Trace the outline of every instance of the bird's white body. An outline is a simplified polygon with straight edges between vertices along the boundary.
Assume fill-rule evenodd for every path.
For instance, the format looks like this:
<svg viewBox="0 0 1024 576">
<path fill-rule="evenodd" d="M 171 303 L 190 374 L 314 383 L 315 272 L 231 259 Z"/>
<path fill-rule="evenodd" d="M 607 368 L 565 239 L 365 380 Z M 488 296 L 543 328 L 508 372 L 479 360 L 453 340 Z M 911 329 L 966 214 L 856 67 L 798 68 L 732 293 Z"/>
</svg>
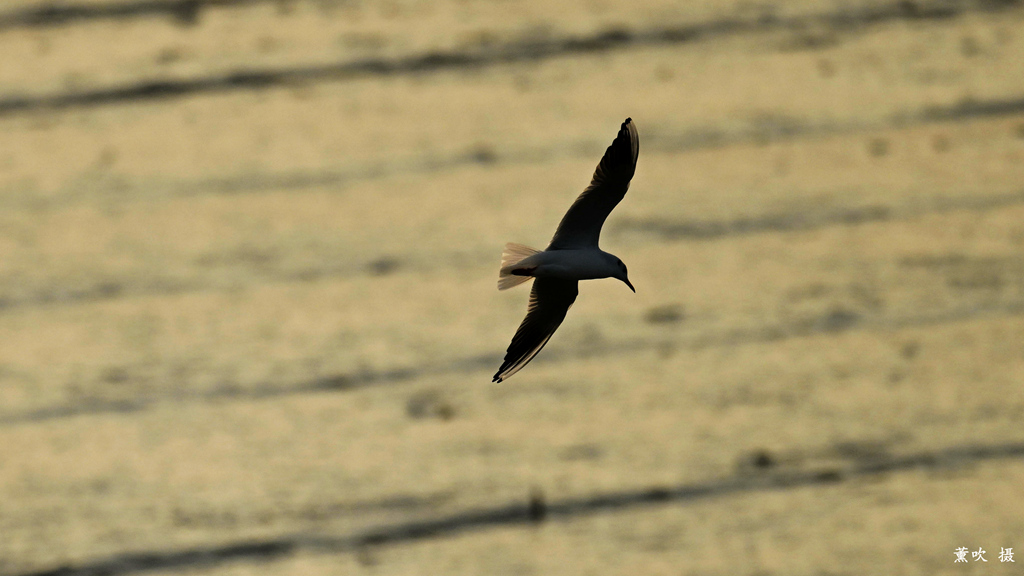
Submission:
<svg viewBox="0 0 1024 576">
<path fill-rule="evenodd" d="M 529 275 L 538 278 L 554 278 L 566 280 L 582 280 L 614 277 L 620 273 L 620 262 L 618 258 L 599 249 L 595 248 L 576 250 L 548 250 L 533 255 L 519 262 L 516 267 L 527 268 L 532 268 Z"/>
</svg>

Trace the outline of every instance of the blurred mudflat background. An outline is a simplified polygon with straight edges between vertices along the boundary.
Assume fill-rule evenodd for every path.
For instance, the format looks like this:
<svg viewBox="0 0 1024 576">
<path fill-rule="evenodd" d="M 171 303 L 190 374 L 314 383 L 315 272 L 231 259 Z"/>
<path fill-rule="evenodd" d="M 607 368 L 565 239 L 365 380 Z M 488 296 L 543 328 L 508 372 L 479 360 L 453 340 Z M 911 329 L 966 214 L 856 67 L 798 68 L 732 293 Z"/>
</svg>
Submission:
<svg viewBox="0 0 1024 576">
<path fill-rule="evenodd" d="M 1024 3 L 1008 0 L 614 2 L 602 0 L 191 0 L 7 0 L 0 13 L 0 575 L 655 574 L 676 575 L 1019 574 L 1024 554 Z M 543 248 L 627 115 L 638 124 L 642 151 L 632 189 L 606 223 L 601 245 L 627 263 L 637 295 L 615 280 L 582 282 L 580 299 L 538 359 L 504 384 L 489 383 L 526 308 L 528 289 L 495 290 L 502 245 L 510 240 Z M 985 550 L 985 561 L 954 562 L 959 547 Z M 1002 548 L 1013 548 L 1016 563 L 999 562 Z"/>
</svg>

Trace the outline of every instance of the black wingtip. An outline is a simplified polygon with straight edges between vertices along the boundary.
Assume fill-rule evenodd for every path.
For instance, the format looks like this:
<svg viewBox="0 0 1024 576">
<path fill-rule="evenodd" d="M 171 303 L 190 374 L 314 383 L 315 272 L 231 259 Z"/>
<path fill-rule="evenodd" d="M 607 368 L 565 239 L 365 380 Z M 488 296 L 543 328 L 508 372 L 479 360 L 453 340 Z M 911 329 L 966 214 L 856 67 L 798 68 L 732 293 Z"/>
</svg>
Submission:
<svg viewBox="0 0 1024 576">
<path fill-rule="evenodd" d="M 501 383 L 502 381 L 502 379 L 496 374 L 492 379 L 492 383 Z"/>
<path fill-rule="evenodd" d="M 630 124 L 631 122 L 631 117 L 627 117 L 623 124 L 626 125 Z"/>
</svg>

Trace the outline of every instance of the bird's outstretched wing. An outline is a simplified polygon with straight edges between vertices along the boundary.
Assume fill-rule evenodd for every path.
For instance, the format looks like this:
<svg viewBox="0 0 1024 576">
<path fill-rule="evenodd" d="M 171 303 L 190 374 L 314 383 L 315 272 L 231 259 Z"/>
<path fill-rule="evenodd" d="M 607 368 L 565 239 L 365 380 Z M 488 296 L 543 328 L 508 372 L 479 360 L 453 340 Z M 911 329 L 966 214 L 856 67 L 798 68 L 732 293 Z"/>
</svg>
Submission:
<svg viewBox="0 0 1024 576">
<path fill-rule="evenodd" d="M 518 371 L 533 359 L 545 345 L 562 322 L 567 312 L 576 299 L 578 292 L 578 281 L 549 278 L 536 278 L 533 283 L 527 314 L 517 330 L 509 346 L 503 363 L 493 378 L 493 382 L 501 382 Z"/>
<path fill-rule="evenodd" d="M 576 200 L 562 219 L 547 250 L 597 248 L 602 226 L 612 209 L 622 200 L 628 189 L 630 181 L 634 174 L 639 150 L 638 132 L 629 117 L 623 123 L 615 139 L 607 149 L 596 169 L 590 185 Z"/>
</svg>

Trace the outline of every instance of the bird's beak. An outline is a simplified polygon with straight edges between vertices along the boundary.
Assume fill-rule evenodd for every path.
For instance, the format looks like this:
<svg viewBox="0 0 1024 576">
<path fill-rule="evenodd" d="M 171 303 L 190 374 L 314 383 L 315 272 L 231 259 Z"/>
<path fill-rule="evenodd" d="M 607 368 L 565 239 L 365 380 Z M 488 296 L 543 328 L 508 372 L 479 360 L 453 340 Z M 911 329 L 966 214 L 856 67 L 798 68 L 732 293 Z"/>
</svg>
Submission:
<svg viewBox="0 0 1024 576">
<path fill-rule="evenodd" d="M 628 279 L 629 278 L 627 278 L 623 279 L 623 281 L 634 293 L 636 292 L 635 289 Z"/>
</svg>

